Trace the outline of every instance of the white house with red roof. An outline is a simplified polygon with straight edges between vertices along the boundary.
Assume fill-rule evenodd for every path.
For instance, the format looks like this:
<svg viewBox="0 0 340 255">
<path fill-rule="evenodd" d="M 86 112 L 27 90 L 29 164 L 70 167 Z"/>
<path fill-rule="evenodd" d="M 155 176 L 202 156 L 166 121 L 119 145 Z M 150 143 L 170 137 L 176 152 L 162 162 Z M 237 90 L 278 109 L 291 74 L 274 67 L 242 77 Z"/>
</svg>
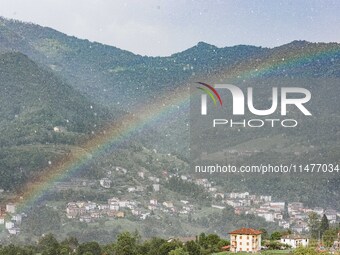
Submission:
<svg viewBox="0 0 340 255">
<path fill-rule="evenodd" d="M 230 235 L 230 246 L 231 244 L 230 251 L 233 252 L 252 252 L 254 253 L 260 251 L 261 247 L 261 236 L 262 232 L 261 231 L 250 228 L 242 228 L 233 231 L 229 233 Z"/>
</svg>

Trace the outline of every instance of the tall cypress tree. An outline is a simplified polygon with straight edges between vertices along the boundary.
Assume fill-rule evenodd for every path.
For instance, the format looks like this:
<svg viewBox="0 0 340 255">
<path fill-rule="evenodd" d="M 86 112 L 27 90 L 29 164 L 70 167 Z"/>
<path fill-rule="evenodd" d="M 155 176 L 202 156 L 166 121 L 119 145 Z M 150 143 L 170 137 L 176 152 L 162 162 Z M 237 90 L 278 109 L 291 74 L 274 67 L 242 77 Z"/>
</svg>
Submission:
<svg viewBox="0 0 340 255">
<path fill-rule="evenodd" d="M 319 227 L 320 233 L 322 236 L 324 232 L 329 229 L 329 222 L 326 215 L 324 214 L 321 220 L 320 229 Z"/>
<path fill-rule="evenodd" d="M 284 208 L 283 219 L 287 220 L 288 219 L 289 219 L 288 204 L 287 200 L 286 202 L 285 200 Z"/>
</svg>

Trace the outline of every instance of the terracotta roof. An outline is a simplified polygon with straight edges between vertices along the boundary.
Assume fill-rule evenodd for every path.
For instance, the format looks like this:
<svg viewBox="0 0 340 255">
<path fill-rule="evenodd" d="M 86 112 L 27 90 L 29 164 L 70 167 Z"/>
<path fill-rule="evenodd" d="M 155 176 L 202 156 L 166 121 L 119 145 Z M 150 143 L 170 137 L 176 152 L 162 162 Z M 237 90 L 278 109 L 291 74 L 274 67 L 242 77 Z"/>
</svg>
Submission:
<svg viewBox="0 0 340 255">
<path fill-rule="evenodd" d="M 229 233 L 230 234 L 236 234 L 251 235 L 258 235 L 263 233 L 261 231 L 250 228 L 240 228 L 242 229 L 235 230 Z"/>
</svg>

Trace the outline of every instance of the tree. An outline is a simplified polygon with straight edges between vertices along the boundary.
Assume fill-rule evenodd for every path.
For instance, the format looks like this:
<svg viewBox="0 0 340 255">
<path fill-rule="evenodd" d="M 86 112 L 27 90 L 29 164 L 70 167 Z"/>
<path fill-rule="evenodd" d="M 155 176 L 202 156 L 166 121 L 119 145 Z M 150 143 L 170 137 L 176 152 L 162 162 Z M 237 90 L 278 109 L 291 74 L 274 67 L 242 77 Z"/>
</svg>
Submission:
<svg viewBox="0 0 340 255">
<path fill-rule="evenodd" d="M 296 255 L 318 255 L 318 253 L 314 247 L 303 247 L 301 246 L 299 247 L 293 251 L 293 254 Z"/>
<path fill-rule="evenodd" d="M 27 247 L 19 247 L 12 244 L 9 245 L 4 247 L 3 248 L 0 244 L 0 254 L 3 255 L 31 255 L 36 254 L 36 253 L 35 249 Z"/>
<path fill-rule="evenodd" d="M 188 250 L 189 255 L 201 255 L 202 253 L 201 254 L 201 249 L 198 243 L 194 241 L 188 241 L 185 245 L 187 252 Z"/>
<path fill-rule="evenodd" d="M 271 235 L 270 239 L 273 240 L 280 240 L 282 236 L 282 234 L 280 232 L 276 231 L 277 232 L 273 232 Z"/>
<path fill-rule="evenodd" d="M 285 220 L 289 218 L 288 206 L 288 202 L 286 200 L 285 202 L 283 215 L 283 219 L 285 219 Z"/>
<path fill-rule="evenodd" d="M 208 243 L 207 245 L 206 237 L 205 233 L 201 233 L 198 238 L 198 242 L 201 247 L 206 249 L 207 247 L 208 249 Z"/>
<path fill-rule="evenodd" d="M 321 220 L 320 226 L 320 230 L 319 228 L 321 236 L 323 235 L 325 231 L 329 229 L 329 222 L 326 215 L 324 214 Z"/>
<path fill-rule="evenodd" d="M 337 237 L 337 229 L 335 228 L 331 228 L 333 229 L 329 229 L 324 232 L 323 236 L 322 240 L 323 239 L 324 244 L 328 247 L 332 246 Z"/>
<path fill-rule="evenodd" d="M 280 248 L 284 245 L 278 241 L 275 240 L 273 241 L 274 240 L 268 242 L 267 240 L 266 244 L 265 244 L 268 249 L 273 250 L 277 250 L 282 249 Z"/>
<path fill-rule="evenodd" d="M 79 245 L 77 252 L 77 255 L 101 255 L 101 248 L 97 242 L 90 242 L 86 243 Z"/>
<path fill-rule="evenodd" d="M 131 235 L 129 232 L 122 232 L 118 237 L 117 242 L 115 247 L 116 255 L 133 255 L 137 254 L 137 243 L 136 236 Z"/>
<path fill-rule="evenodd" d="M 168 254 L 171 255 L 189 255 L 189 253 L 182 248 L 180 247 L 176 248 L 176 249 L 169 252 Z"/>
<path fill-rule="evenodd" d="M 62 245 L 59 250 L 59 255 L 68 255 L 72 253 L 72 249 L 68 246 L 64 245 Z"/>
<path fill-rule="evenodd" d="M 221 240 L 219 236 L 215 234 L 209 234 L 208 236 L 207 234 L 206 241 L 209 247 L 213 248 L 217 246 L 220 240 Z"/>
<path fill-rule="evenodd" d="M 175 241 L 163 243 L 160 247 L 158 252 L 157 255 L 168 255 L 171 251 L 176 249 L 182 247 L 182 243 L 180 241 L 176 240 L 173 240 Z"/>
<path fill-rule="evenodd" d="M 40 239 L 39 242 L 38 246 L 42 254 L 43 255 L 58 255 L 59 248 L 59 244 L 55 237 L 51 234 L 48 234 Z"/>
<path fill-rule="evenodd" d="M 108 244 L 102 247 L 102 254 L 105 255 L 114 255 L 115 253 L 115 244 L 113 243 L 109 243 L 111 244 Z"/>
<path fill-rule="evenodd" d="M 310 232 L 312 238 L 317 239 L 319 236 L 320 222 L 318 213 L 312 212 L 308 214 L 308 224 Z"/>
<path fill-rule="evenodd" d="M 154 237 L 150 240 L 146 241 L 141 245 L 139 247 L 139 254 L 157 255 L 159 254 L 159 247 L 160 247 L 167 242 L 163 239 L 156 237 Z"/>
<path fill-rule="evenodd" d="M 41 236 L 42 234 L 52 232 L 56 232 L 60 229 L 61 223 L 59 213 L 51 208 L 47 207 L 43 206 L 45 207 L 38 207 L 34 208 L 23 223 L 23 232 L 25 232 L 31 235 Z"/>
<path fill-rule="evenodd" d="M 262 233 L 261 237 L 262 235 L 262 240 L 266 240 L 269 239 L 269 235 L 267 230 L 263 228 L 262 228 L 260 230 Z"/>
<path fill-rule="evenodd" d="M 229 240 L 221 239 L 220 240 L 217 245 L 218 249 L 220 250 L 222 247 L 230 245 L 230 241 Z"/>
<path fill-rule="evenodd" d="M 71 237 L 64 239 L 60 244 L 63 248 L 67 247 L 71 250 L 75 250 L 78 247 L 79 243 L 77 239 L 78 238 L 72 237 Z"/>
</svg>

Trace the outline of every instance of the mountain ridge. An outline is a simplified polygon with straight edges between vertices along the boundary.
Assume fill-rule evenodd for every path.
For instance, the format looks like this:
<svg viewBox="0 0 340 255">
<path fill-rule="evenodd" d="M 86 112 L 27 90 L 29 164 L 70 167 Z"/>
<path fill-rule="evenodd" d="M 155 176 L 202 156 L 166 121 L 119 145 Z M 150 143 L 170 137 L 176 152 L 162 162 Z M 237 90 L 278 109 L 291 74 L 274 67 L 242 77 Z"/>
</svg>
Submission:
<svg viewBox="0 0 340 255">
<path fill-rule="evenodd" d="M 340 44 L 318 43 L 310 43 L 306 41 L 295 41 L 276 48 L 266 48 L 242 45 L 221 48 L 202 42 L 182 52 L 174 54 L 169 57 L 144 57 L 113 47 L 76 38 L 51 29 L 32 24 L 0 18 L 0 35 L 8 41 L 13 49 L 26 55 L 44 68 L 48 68 L 55 75 L 62 79 L 91 101 L 108 108 L 119 108 L 124 111 L 133 112 L 134 108 L 148 102 L 152 98 L 165 94 L 198 79 L 205 79 L 210 82 L 235 81 L 252 78 L 241 76 L 237 78 L 239 73 L 249 73 L 257 75 L 256 70 L 269 66 L 273 63 L 277 66 L 262 73 L 258 77 L 275 77 L 279 78 L 290 77 L 340 77 L 339 65 L 340 61 Z M 164 132 L 169 134 L 178 133 L 176 126 L 182 126 L 186 113 L 179 107 L 177 117 L 175 113 L 174 119 L 180 121 L 180 125 L 175 120 Z M 287 59 L 303 58 L 307 55 L 316 52 L 322 52 L 328 50 L 333 50 L 328 54 L 306 59 L 302 62 L 295 65 L 284 64 Z M 2 32 L 4 28 L 11 32 L 8 36 Z M 172 140 L 176 140 L 177 134 L 172 136 Z M 13 38 L 11 33 L 18 36 Z M 17 46 L 18 37 L 20 39 Z"/>
</svg>

